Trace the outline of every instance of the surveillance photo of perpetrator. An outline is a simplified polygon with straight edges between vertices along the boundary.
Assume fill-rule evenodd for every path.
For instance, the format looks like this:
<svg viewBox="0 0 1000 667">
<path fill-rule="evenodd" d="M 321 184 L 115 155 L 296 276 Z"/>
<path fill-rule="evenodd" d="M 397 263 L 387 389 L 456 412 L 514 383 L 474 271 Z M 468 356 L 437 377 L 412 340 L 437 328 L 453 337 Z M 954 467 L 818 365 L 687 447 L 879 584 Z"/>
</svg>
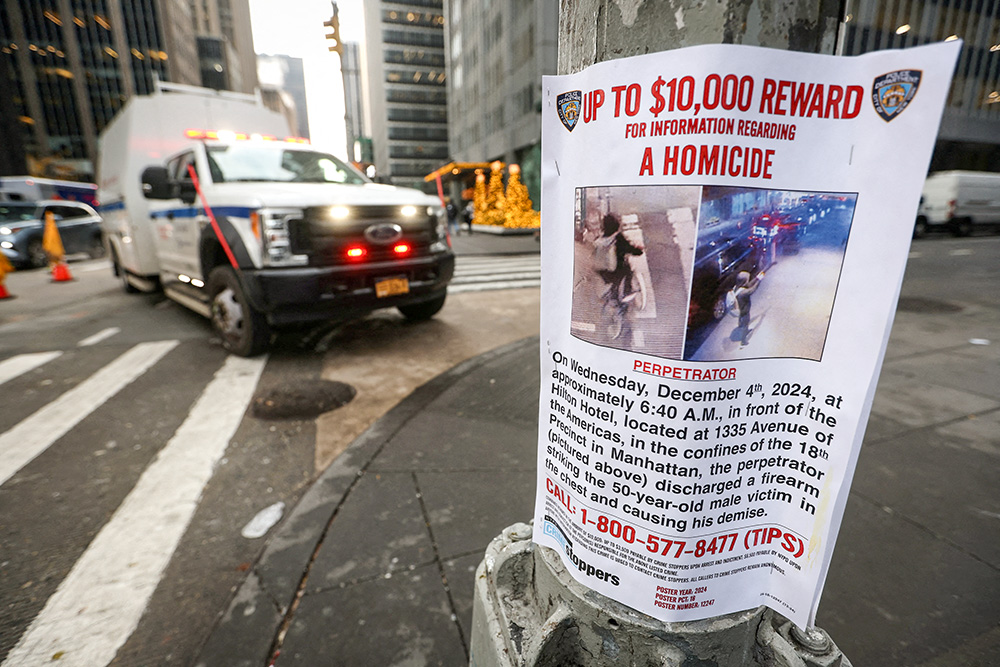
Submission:
<svg viewBox="0 0 1000 667">
<path fill-rule="evenodd" d="M 822 355 L 856 203 L 856 194 L 806 192 L 705 186 L 702 192 L 684 355 L 686 360 L 709 361 L 781 357 L 820 360 Z"/>
<path fill-rule="evenodd" d="M 576 337 L 602 346 L 642 352 L 662 357 L 681 358 L 686 322 L 687 287 L 691 271 L 700 188 L 687 186 L 618 186 L 581 188 L 576 193 L 574 248 L 574 281 L 571 332 Z"/>
<path fill-rule="evenodd" d="M 612 186 L 580 188 L 576 192 L 574 240 L 574 274 L 571 335 L 597 345 L 672 359 L 698 361 L 720 361 L 750 358 L 821 358 L 855 208 L 856 194 L 806 192 L 710 186 Z"/>
</svg>

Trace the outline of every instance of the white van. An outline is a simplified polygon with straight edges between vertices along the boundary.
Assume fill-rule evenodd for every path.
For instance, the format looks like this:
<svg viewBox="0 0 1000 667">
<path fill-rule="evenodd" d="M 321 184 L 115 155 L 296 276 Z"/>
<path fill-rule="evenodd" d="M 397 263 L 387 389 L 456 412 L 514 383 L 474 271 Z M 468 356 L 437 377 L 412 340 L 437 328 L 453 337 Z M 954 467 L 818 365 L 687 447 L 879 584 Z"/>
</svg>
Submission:
<svg viewBox="0 0 1000 667">
<path fill-rule="evenodd" d="M 338 158 L 297 138 L 284 139 L 289 129 L 282 116 L 265 108 L 255 98 L 163 83 L 154 96 L 133 98 L 101 135 L 98 175 L 105 231 L 114 268 L 127 291 L 162 289 L 169 298 L 209 318 L 228 350 L 246 357 L 264 351 L 275 328 L 311 322 L 349 319 L 380 308 L 395 307 L 410 319 L 430 318 L 443 306 L 454 266 L 445 212 L 438 199 L 417 190 L 376 184 Z"/>
<path fill-rule="evenodd" d="M 920 236 L 931 230 L 947 230 L 958 236 L 969 235 L 975 226 L 1000 225 L 1000 173 L 981 172 L 954 170 L 933 173 L 926 179 L 913 235 Z"/>
<path fill-rule="evenodd" d="M 82 202 L 94 207 L 97 202 L 96 196 L 98 187 L 94 184 L 89 183 L 23 176 L 5 176 L 0 178 L 0 201 L 26 201 L 30 202 L 44 200 L 64 200 Z"/>
</svg>

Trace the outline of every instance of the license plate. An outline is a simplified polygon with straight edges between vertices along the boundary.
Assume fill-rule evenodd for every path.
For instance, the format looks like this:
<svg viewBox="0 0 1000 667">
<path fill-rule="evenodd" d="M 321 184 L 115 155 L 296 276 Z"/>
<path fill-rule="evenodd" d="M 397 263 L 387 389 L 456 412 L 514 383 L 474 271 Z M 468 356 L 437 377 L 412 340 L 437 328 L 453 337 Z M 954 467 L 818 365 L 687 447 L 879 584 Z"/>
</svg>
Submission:
<svg viewBox="0 0 1000 667">
<path fill-rule="evenodd" d="M 407 277 L 394 277 L 375 281 L 376 296 L 379 298 L 408 293 L 410 288 Z"/>
</svg>

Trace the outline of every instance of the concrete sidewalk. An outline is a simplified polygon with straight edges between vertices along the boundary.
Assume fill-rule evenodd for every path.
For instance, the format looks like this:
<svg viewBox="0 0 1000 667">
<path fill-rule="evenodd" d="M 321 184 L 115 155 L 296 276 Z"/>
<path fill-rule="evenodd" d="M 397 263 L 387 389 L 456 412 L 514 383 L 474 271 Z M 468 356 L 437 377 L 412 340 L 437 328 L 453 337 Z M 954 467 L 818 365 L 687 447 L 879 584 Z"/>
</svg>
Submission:
<svg viewBox="0 0 1000 667">
<path fill-rule="evenodd" d="M 510 523 L 530 520 L 533 508 L 538 384 L 538 341 L 534 337 L 471 359 L 420 387 L 370 428 L 328 469 L 279 528 L 202 651 L 198 665 L 267 665 L 277 637 L 284 638 L 276 665 L 467 665 L 475 569 L 488 542 Z"/>
<path fill-rule="evenodd" d="M 201 652 L 199 665 L 328 665 L 465 665 L 468 661 L 474 572 L 489 541 L 509 524 L 530 519 L 533 506 L 539 378 L 538 338 L 530 338 L 470 359 L 420 387 L 377 422 L 340 456 L 277 529 Z M 1000 310 L 968 306 L 961 312 L 939 312 L 904 298 L 897 317 L 818 620 L 855 665 L 942 667 L 1000 665 L 1000 509 L 998 460 L 1000 453 L 1000 342 L 975 339 L 1000 330 Z"/>
</svg>

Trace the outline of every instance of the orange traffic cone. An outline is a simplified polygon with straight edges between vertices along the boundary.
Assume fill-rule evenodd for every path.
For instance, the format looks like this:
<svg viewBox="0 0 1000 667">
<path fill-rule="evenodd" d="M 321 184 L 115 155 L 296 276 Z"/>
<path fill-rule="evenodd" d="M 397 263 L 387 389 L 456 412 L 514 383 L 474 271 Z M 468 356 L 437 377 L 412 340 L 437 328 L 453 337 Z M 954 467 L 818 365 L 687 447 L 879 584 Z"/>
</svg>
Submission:
<svg viewBox="0 0 1000 667">
<path fill-rule="evenodd" d="M 52 212 L 45 212 L 45 224 L 43 234 L 43 247 L 50 258 L 52 279 L 53 283 L 73 280 L 65 260 L 65 252 Z"/>
<path fill-rule="evenodd" d="M 52 281 L 55 282 L 72 281 L 73 279 L 68 268 L 68 266 L 63 260 L 55 264 L 52 268 Z"/>
<path fill-rule="evenodd" d="M 0 254 L 0 300 L 4 299 L 13 298 L 13 297 L 6 288 L 4 282 L 7 273 L 13 270 L 13 269 L 6 257 L 2 254 Z"/>
</svg>

